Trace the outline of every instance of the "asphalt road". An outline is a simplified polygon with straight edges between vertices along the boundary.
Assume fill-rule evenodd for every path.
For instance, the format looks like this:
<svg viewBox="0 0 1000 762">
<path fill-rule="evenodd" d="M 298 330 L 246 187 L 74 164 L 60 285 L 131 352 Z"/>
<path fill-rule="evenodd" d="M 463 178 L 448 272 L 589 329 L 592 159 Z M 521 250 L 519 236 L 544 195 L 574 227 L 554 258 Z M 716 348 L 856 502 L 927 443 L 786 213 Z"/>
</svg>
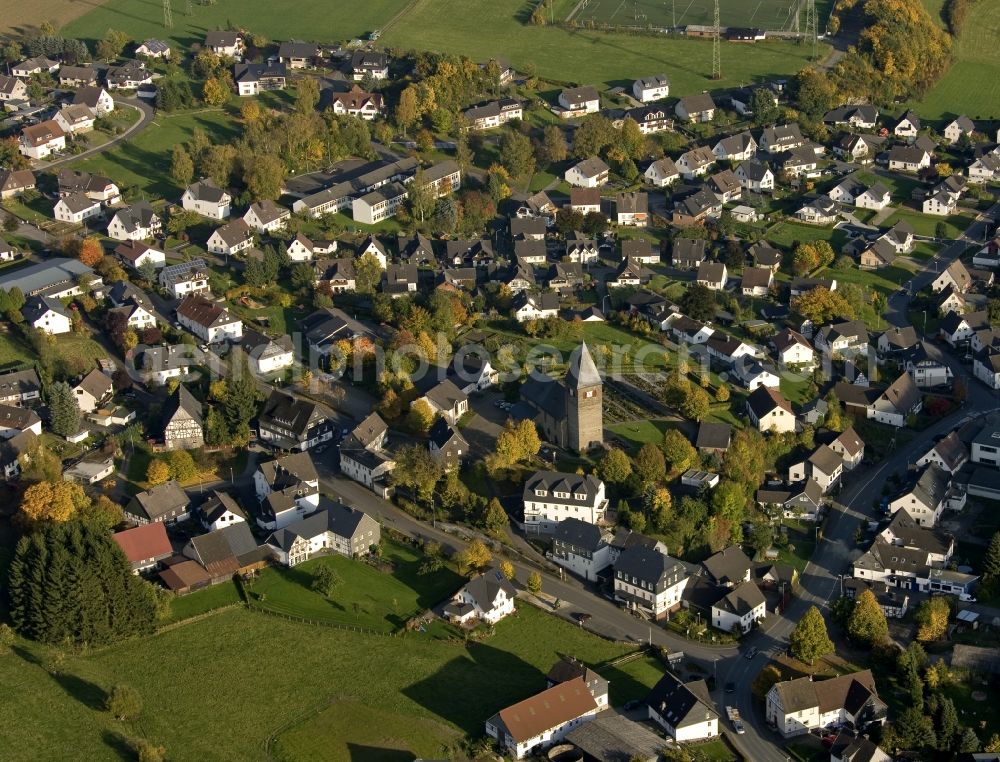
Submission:
<svg viewBox="0 0 1000 762">
<path fill-rule="evenodd" d="M 155 115 L 154 108 L 138 98 L 115 98 L 116 106 L 133 108 L 139 112 L 141 118 L 122 133 L 103 144 L 74 155 L 68 156 L 51 161 L 34 161 L 31 168 L 40 171 L 49 170 L 67 163 L 73 162 L 93 156 L 109 149 L 120 143 L 133 137 L 135 133 L 148 126 L 152 121 Z"/>
</svg>

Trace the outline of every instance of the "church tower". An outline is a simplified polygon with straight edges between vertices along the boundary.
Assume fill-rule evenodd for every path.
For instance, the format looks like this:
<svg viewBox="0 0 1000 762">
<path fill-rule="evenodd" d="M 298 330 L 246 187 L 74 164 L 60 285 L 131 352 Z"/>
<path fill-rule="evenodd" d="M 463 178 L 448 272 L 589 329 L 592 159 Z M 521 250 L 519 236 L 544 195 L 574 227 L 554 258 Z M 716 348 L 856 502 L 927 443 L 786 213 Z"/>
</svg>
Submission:
<svg viewBox="0 0 1000 762">
<path fill-rule="evenodd" d="M 585 452 L 593 446 L 603 444 L 603 417 L 602 380 L 588 347 L 585 342 L 571 354 L 568 372 L 565 381 L 567 421 L 565 446 L 578 452 Z"/>
</svg>

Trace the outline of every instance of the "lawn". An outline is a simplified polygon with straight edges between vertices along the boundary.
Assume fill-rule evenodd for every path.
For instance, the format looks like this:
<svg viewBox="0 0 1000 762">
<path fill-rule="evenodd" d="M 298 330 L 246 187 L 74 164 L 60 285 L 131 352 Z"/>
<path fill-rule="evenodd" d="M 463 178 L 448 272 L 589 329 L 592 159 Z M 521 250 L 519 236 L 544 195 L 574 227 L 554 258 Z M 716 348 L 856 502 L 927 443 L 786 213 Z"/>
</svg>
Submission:
<svg viewBox="0 0 1000 762">
<path fill-rule="evenodd" d="M 116 181 L 122 188 L 140 192 L 154 197 L 171 198 L 179 197 L 181 191 L 168 180 L 173 145 L 186 142 L 196 128 L 201 128 L 213 143 L 225 143 L 237 136 L 237 130 L 233 117 L 221 110 L 210 109 L 173 114 L 158 113 L 150 125 L 144 127 L 130 139 L 108 151 L 97 156 L 72 163 L 72 168 L 105 175 Z M 116 5 L 113 1 L 108 7 Z"/>
<path fill-rule="evenodd" d="M 1000 36 L 1000 0 L 978 0 L 971 7 L 961 35 L 954 47 L 955 63 L 915 108 L 926 119 L 949 119 L 959 114 L 965 114 L 974 119 L 1000 118 L 1000 47 L 996 44 Z M 926 4 L 939 0 L 925 0 Z"/>
<path fill-rule="evenodd" d="M 529 25 L 527 17 L 531 7 L 522 0 L 499 0 L 488 5 L 454 3 L 449 0 L 417 0 L 401 21 L 384 32 L 382 42 L 389 47 L 459 53 L 480 61 L 490 56 L 503 56 L 521 71 L 532 64 L 540 77 L 558 81 L 597 85 L 628 84 L 645 72 L 668 71 L 671 79 L 671 95 L 681 96 L 709 89 L 726 88 L 796 72 L 806 65 L 811 49 L 789 43 L 770 42 L 748 46 L 724 43 L 721 52 L 723 80 L 712 82 L 712 44 L 704 40 L 625 35 Z"/>
<path fill-rule="evenodd" d="M 181 596 L 177 596 L 171 600 L 170 616 L 165 620 L 169 623 L 184 620 L 219 608 L 241 602 L 239 593 L 235 585 L 231 580 Z"/>
<path fill-rule="evenodd" d="M 922 184 L 914 178 L 901 175 L 885 175 L 872 172 L 861 171 L 853 174 L 858 180 L 870 186 L 881 182 L 890 192 L 893 201 L 904 201 L 910 199 L 914 189 Z"/>
<path fill-rule="evenodd" d="M 829 241 L 836 251 L 843 242 L 837 240 L 845 234 L 831 227 L 813 225 L 792 221 L 781 221 L 765 233 L 765 239 L 776 245 L 790 248 L 797 242 L 810 242 L 821 239 Z"/>
<path fill-rule="evenodd" d="M 660 419 L 653 420 L 638 420 L 609 424 L 605 426 L 605 430 L 632 444 L 634 449 L 638 449 L 643 444 L 650 442 L 659 445 L 663 443 L 664 435 L 668 429 L 677 427 L 677 421 L 671 421 Z"/>
<path fill-rule="evenodd" d="M 331 4 L 323 0 L 302 0 L 295 5 L 295 12 L 289 12 L 287 5 L 266 0 L 219 0 L 212 4 L 174 2 L 172 12 L 173 28 L 165 29 L 163 24 L 162 3 L 146 0 L 108 0 L 88 13 L 62 27 L 61 34 L 91 41 L 101 38 L 109 28 L 125 31 L 132 39 L 141 40 L 152 37 L 175 42 L 185 50 L 195 43 L 202 43 L 208 30 L 234 28 L 244 28 L 275 41 L 298 39 L 322 41 L 347 40 L 381 27 L 406 4 L 406 0 L 374 0 L 361 4 Z M 185 12 L 188 7 L 194 12 L 190 15 Z"/>
<path fill-rule="evenodd" d="M 618 0 L 591 0 L 572 18 L 582 24 L 592 20 L 597 23 L 627 26 L 645 26 L 670 27 L 690 25 L 711 25 L 713 21 L 713 4 L 708 0 L 692 0 L 681 5 L 669 5 L 657 0 L 637 0 L 626 5 Z M 720 23 L 730 26 L 743 27 L 757 27 L 769 30 L 788 29 L 792 20 L 791 7 L 785 0 L 761 0 L 755 3 L 747 3 L 740 0 L 720 0 Z M 816 2 L 818 19 L 828 18 L 830 2 Z"/>
<path fill-rule="evenodd" d="M 30 349 L 24 345 L 20 338 L 9 329 L 0 330 L 0 370 L 4 370 L 11 366 L 34 362 L 35 358 Z"/>
<path fill-rule="evenodd" d="M 793 566 L 801 575 L 811 558 L 815 548 L 816 526 L 811 522 L 806 522 L 793 519 L 785 519 L 782 524 L 787 528 L 787 536 L 789 543 L 786 547 L 778 547 L 778 562 Z"/>
<path fill-rule="evenodd" d="M 396 758 L 379 754 L 380 745 L 422 756 L 449 757 L 440 745 L 459 733 L 482 734 L 482 721 L 500 709 L 544 689 L 546 672 L 561 654 L 572 654 L 611 677 L 611 699 L 616 705 L 663 674 L 650 664 L 625 665 L 620 672 L 600 666 L 629 652 L 626 646 L 612 644 L 523 604 L 516 615 L 498 624 L 494 637 L 467 644 L 436 641 L 416 633 L 397 637 L 373 637 L 292 622 L 236 608 L 151 637 L 83 655 L 69 653 L 55 678 L 43 668 L 53 650 L 34 644 L 18 644 L 14 655 L 0 657 L 0 681 L 8 688 L 0 696 L 0 711 L 7 720 L 0 728 L 0 747 L 19 750 L 17 758 L 26 762 L 66 758 L 117 759 L 122 735 L 140 734 L 166 746 L 170 760 L 273 760 L 266 746 L 275 735 L 284 760 Z M 117 682 L 127 682 L 142 695 L 144 711 L 135 727 L 113 721 L 102 708 L 107 691 Z M 335 712 L 321 712 L 335 701 L 345 702 L 353 723 L 338 722 Z M 303 721 L 316 730 L 314 734 L 294 732 Z"/>
<path fill-rule="evenodd" d="M 945 223 L 947 231 L 945 238 L 956 239 L 972 223 L 973 217 L 964 214 L 945 217 L 924 214 L 908 207 L 901 207 L 883 222 L 883 227 L 890 227 L 902 220 L 909 222 L 917 236 L 937 237 L 937 225 L 941 222 Z"/>
<path fill-rule="evenodd" d="M 393 574 L 382 572 L 367 564 L 339 555 L 333 555 L 316 558 L 290 569 L 274 567 L 265 569 L 249 588 L 251 601 L 258 607 L 315 621 L 389 632 L 399 630 L 408 619 L 424 611 L 454 593 L 461 585 L 462 579 L 448 568 L 426 575 L 419 575 L 420 554 L 410 548 L 387 541 L 385 545 L 386 558 L 395 565 Z M 343 579 L 330 600 L 311 589 L 313 576 L 319 566 L 329 566 Z"/>
</svg>

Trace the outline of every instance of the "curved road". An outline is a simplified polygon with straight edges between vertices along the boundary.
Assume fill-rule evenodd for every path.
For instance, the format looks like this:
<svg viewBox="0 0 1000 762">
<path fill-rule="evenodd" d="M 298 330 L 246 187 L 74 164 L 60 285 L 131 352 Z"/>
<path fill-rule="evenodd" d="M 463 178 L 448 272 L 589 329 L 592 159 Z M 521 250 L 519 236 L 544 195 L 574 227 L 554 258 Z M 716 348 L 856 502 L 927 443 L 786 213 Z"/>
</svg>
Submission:
<svg viewBox="0 0 1000 762">
<path fill-rule="evenodd" d="M 61 165 L 90 157 L 96 155 L 129 139 L 137 132 L 150 124 L 156 115 L 153 107 L 137 98 L 115 98 L 116 106 L 130 107 L 138 111 L 140 115 L 140 119 L 125 130 L 122 134 L 115 137 L 103 144 L 71 156 L 67 156 L 51 161 L 36 161 L 32 163 L 32 169 L 39 170 L 48 170 Z"/>
</svg>

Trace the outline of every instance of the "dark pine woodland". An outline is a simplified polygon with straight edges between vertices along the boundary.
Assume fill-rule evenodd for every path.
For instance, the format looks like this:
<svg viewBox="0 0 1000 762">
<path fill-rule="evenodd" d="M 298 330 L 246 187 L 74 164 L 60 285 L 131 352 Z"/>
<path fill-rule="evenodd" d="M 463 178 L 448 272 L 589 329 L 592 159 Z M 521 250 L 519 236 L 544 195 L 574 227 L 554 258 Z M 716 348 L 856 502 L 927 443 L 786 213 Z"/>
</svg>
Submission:
<svg viewBox="0 0 1000 762">
<path fill-rule="evenodd" d="M 23 636 L 48 643 L 97 645 L 111 643 L 133 635 L 153 632 L 156 613 L 155 597 L 151 586 L 132 572 L 128 559 L 105 531 L 80 520 L 62 524 L 47 524 L 20 539 L 9 572 L 10 612 L 15 625 Z"/>
</svg>

